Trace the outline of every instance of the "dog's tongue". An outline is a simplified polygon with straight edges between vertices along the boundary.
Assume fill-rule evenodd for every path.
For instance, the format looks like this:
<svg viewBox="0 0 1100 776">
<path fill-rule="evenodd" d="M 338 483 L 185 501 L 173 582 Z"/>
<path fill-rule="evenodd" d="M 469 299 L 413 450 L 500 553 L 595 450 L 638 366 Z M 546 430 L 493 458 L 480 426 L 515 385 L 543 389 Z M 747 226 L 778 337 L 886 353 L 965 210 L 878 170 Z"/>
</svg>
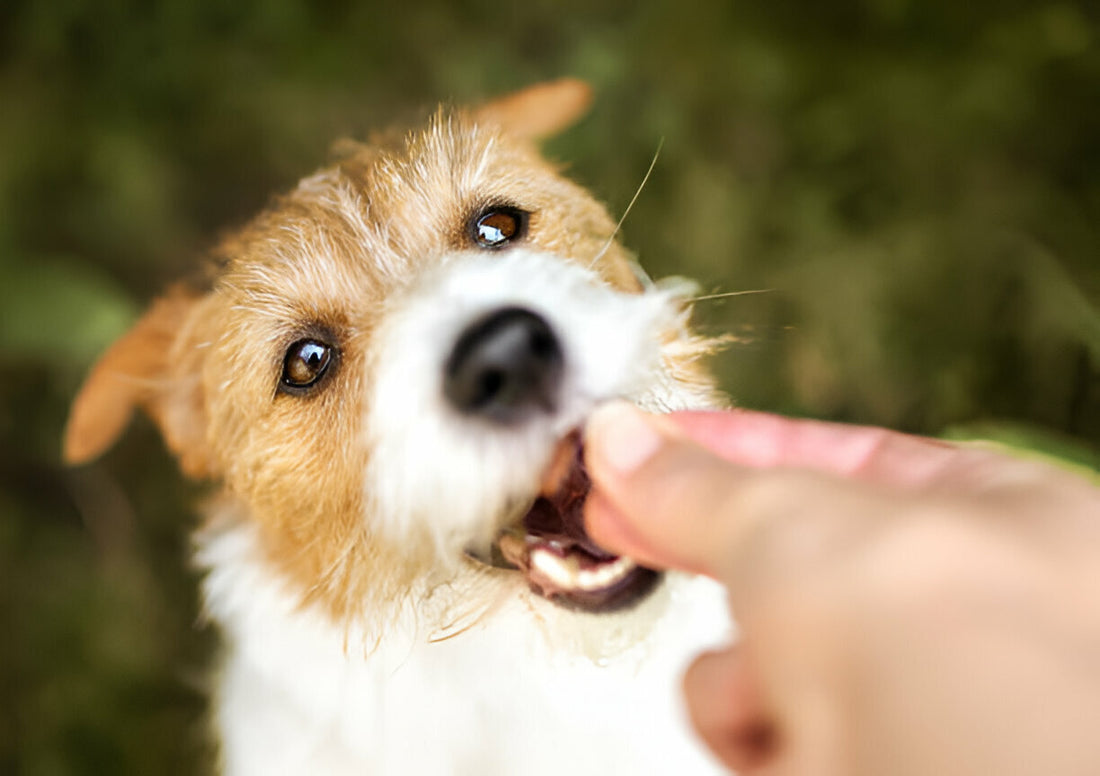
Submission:
<svg viewBox="0 0 1100 776">
<path fill-rule="evenodd" d="M 563 556 L 572 549 L 580 549 L 595 562 L 610 560 L 616 557 L 594 544 L 585 531 L 583 517 L 583 507 L 591 485 L 583 464 L 583 455 L 578 439 L 566 441 L 573 449 L 572 455 L 558 469 L 568 465 L 567 473 L 556 483 L 549 484 L 553 489 L 552 494 L 539 497 L 524 518 L 524 527 L 528 534 L 543 540 L 549 549 L 557 551 Z"/>
</svg>

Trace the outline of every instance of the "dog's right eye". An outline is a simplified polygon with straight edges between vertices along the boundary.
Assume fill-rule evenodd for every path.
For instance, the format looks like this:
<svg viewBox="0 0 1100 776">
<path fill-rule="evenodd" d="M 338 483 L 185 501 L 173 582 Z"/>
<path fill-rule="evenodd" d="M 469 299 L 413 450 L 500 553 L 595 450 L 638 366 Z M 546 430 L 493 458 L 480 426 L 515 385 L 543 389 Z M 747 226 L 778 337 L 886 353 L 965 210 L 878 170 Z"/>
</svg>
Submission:
<svg viewBox="0 0 1100 776">
<path fill-rule="evenodd" d="M 290 393 L 298 394 L 318 383 L 327 371 L 332 361 L 332 347 L 324 343 L 313 339 L 304 339 L 296 342 L 289 347 L 284 358 L 282 375 L 280 381 L 280 388 Z"/>
</svg>

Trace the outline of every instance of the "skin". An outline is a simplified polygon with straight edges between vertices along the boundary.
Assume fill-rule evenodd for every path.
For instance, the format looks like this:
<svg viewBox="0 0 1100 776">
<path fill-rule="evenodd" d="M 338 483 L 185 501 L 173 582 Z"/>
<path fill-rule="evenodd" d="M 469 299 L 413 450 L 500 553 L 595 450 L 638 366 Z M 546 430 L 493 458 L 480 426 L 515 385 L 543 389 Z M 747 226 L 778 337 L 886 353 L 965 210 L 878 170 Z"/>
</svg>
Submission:
<svg viewBox="0 0 1100 776">
<path fill-rule="evenodd" d="M 958 446 L 877 429 L 794 420 L 745 411 L 647 416 L 623 404 L 611 404 L 594 414 L 586 435 L 587 465 L 595 487 L 586 507 L 587 530 L 600 544 L 653 566 L 702 572 L 724 583 L 741 633 L 737 644 L 699 658 L 685 675 L 684 688 L 695 728 L 727 766 L 752 774 L 1086 774 L 1100 765 L 1100 487 L 1065 470 L 971 446 Z"/>
</svg>

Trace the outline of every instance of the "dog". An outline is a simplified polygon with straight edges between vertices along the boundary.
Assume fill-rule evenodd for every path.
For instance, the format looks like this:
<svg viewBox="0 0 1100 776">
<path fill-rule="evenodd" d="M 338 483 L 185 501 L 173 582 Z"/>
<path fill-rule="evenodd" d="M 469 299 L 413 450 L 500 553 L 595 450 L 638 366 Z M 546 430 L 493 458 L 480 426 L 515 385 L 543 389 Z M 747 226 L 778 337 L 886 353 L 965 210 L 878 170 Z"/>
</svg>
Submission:
<svg viewBox="0 0 1100 776">
<path fill-rule="evenodd" d="M 95 364 L 74 402 L 63 446 L 68 463 L 86 463 L 111 446 L 138 407 L 153 417 L 185 475 L 217 484 L 194 542 L 206 609 L 225 637 L 212 708 L 224 774 L 696 774 L 722 770 L 691 732 L 678 688 L 680 674 L 695 653 L 726 641 L 731 629 L 723 593 L 711 580 L 649 570 L 593 545 L 580 517 L 588 486 L 579 439 L 586 417 L 600 402 L 623 398 L 653 412 L 723 405 L 703 362 L 715 343 L 691 333 L 684 289 L 649 282 L 617 240 L 617 225 L 598 201 L 540 157 L 537 142 L 573 124 L 589 107 L 590 89 L 566 79 L 540 84 L 473 109 L 441 109 L 419 130 L 344 144 L 333 164 L 306 179 L 216 248 L 206 284 L 170 288 Z"/>
</svg>

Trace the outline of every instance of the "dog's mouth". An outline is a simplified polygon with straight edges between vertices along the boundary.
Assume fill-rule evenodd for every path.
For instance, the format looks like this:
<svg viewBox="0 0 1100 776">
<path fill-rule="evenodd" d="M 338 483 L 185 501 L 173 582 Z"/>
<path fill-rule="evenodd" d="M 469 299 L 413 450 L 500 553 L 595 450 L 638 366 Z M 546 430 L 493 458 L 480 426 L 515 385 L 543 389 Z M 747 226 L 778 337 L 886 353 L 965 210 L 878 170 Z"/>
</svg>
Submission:
<svg viewBox="0 0 1100 776">
<path fill-rule="evenodd" d="M 573 432 L 560 442 L 552 462 L 543 479 L 539 495 L 519 523 L 505 530 L 496 542 L 501 559 L 524 574 L 531 589 L 549 600 L 567 607 L 596 612 L 625 608 L 638 601 L 652 590 L 659 578 L 658 572 L 638 565 L 629 558 L 612 554 L 597 546 L 585 532 L 582 508 L 590 490 L 590 481 L 584 466 L 579 432 Z"/>
</svg>

